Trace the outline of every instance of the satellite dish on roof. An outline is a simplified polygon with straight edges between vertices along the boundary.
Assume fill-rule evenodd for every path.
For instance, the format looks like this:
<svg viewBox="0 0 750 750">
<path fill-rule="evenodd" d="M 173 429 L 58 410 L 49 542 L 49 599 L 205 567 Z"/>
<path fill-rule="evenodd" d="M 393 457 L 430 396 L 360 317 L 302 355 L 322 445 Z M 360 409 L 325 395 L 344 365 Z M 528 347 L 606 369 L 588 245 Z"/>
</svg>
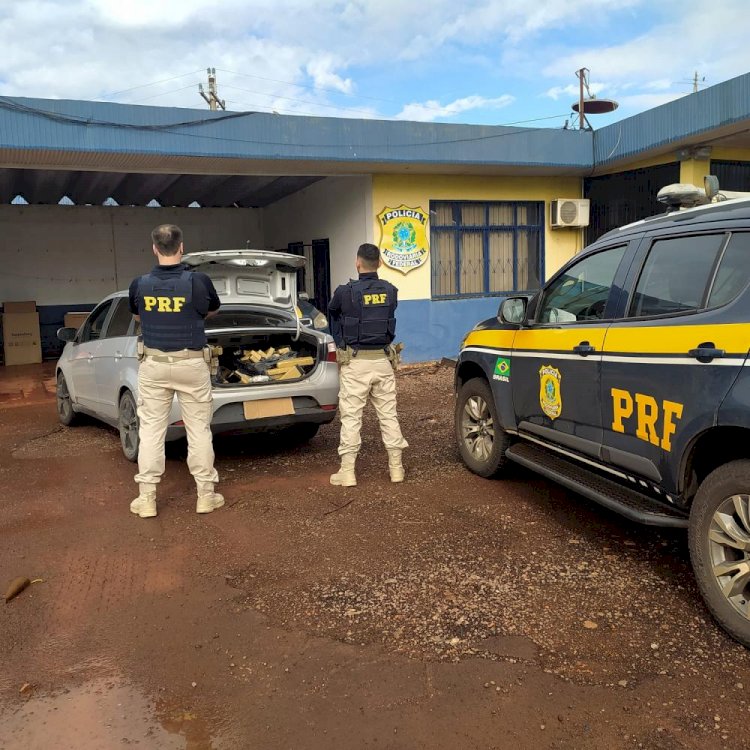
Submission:
<svg viewBox="0 0 750 750">
<path fill-rule="evenodd" d="M 612 112 L 618 108 L 618 103 L 610 99 L 598 99 L 591 91 L 589 85 L 588 75 L 590 71 L 586 68 L 582 68 L 576 72 L 580 86 L 580 92 L 579 101 L 572 105 L 572 110 L 578 114 L 579 129 L 591 128 L 586 116 L 593 114 L 603 114 Z"/>
<path fill-rule="evenodd" d="M 583 100 L 583 108 L 585 114 L 603 114 L 612 112 L 617 109 L 619 105 L 615 100 L 608 99 L 587 98 Z M 574 112 L 578 113 L 580 108 L 580 103 L 576 102 L 571 107 Z"/>
</svg>

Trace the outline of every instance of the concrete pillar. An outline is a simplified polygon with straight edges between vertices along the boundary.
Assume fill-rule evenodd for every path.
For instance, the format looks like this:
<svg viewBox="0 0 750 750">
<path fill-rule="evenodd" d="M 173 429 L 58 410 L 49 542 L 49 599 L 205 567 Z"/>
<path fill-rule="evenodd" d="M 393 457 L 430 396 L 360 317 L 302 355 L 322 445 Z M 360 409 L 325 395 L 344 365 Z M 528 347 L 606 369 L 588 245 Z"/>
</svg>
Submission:
<svg viewBox="0 0 750 750">
<path fill-rule="evenodd" d="M 704 177 L 710 173 L 711 165 L 710 159 L 704 159 L 690 158 L 680 162 L 680 182 L 685 183 L 692 184 L 698 187 L 704 187 Z"/>
</svg>

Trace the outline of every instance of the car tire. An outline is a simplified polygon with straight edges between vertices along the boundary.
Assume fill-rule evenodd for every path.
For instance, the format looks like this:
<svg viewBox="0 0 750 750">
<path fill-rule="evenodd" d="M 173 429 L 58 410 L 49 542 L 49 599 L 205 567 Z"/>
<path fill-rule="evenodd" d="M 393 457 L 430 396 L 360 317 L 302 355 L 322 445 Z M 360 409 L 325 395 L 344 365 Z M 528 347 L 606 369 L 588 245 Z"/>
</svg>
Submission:
<svg viewBox="0 0 750 750">
<path fill-rule="evenodd" d="M 692 566 L 700 591 L 711 614 L 723 629 L 746 647 L 750 647 L 750 460 L 737 460 L 726 464 L 713 471 L 701 484 L 692 505 L 689 524 L 689 547 Z"/>
<path fill-rule="evenodd" d="M 139 445 L 139 439 L 138 432 L 139 428 L 136 403 L 133 394 L 129 391 L 124 391 L 120 397 L 118 411 L 118 426 L 123 453 L 127 460 L 133 462 L 137 461 Z"/>
<path fill-rule="evenodd" d="M 460 456 L 465 465 L 474 473 L 485 478 L 498 476 L 507 465 L 506 451 L 510 444 L 510 436 L 505 433 L 498 419 L 496 406 L 489 383 L 481 378 L 473 378 L 462 385 L 457 396 L 454 419 L 455 436 Z"/>
<path fill-rule="evenodd" d="M 75 412 L 70 394 L 68 389 L 66 380 L 62 372 L 58 372 L 57 376 L 56 391 L 56 399 L 58 418 L 61 424 L 67 426 L 75 425 L 79 420 L 79 415 Z"/>
</svg>

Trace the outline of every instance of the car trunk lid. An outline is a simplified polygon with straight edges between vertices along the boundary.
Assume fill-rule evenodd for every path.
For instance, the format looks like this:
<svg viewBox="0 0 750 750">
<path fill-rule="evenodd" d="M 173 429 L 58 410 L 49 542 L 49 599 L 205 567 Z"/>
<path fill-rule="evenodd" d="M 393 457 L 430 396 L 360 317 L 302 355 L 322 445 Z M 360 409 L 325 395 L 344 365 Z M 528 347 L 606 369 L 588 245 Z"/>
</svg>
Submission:
<svg viewBox="0 0 750 750">
<path fill-rule="evenodd" d="M 212 281 L 223 304 L 238 304 L 261 308 L 270 308 L 296 315 L 297 289 L 297 271 L 305 265 L 304 257 L 280 252 L 250 249 L 203 251 L 187 254 L 182 261 L 195 270 L 206 273 Z"/>
</svg>

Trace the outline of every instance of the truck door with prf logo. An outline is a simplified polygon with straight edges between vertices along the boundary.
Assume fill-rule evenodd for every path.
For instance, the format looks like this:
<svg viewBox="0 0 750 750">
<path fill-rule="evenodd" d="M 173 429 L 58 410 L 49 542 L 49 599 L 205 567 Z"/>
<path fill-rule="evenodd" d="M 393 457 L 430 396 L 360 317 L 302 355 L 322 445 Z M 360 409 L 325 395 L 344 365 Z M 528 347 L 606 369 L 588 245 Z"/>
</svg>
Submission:
<svg viewBox="0 0 750 750">
<path fill-rule="evenodd" d="M 671 500 L 680 490 L 682 458 L 691 441 L 715 424 L 719 407 L 740 373 L 750 345 L 750 331 L 746 311 L 740 311 L 736 300 L 750 279 L 750 233 L 715 231 L 677 237 L 664 236 L 644 239 L 625 286 L 634 293 L 623 296 L 619 319 L 611 324 L 606 337 L 602 363 L 601 394 L 603 429 L 602 460 Z"/>
<path fill-rule="evenodd" d="M 511 381 L 516 421 L 520 433 L 533 440 L 554 444 L 559 448 L 598 458 L 602 433 L 599 382 L 602 351 L 612 309 L 619 298 L 618 278 L 625 273 L 620 271 L 627 244 L 603 249 L 571 265 L 552 280 L 542 292 L 533 315 L 533 321 L 517 331 L 513 344 Z"/>
</svg>

